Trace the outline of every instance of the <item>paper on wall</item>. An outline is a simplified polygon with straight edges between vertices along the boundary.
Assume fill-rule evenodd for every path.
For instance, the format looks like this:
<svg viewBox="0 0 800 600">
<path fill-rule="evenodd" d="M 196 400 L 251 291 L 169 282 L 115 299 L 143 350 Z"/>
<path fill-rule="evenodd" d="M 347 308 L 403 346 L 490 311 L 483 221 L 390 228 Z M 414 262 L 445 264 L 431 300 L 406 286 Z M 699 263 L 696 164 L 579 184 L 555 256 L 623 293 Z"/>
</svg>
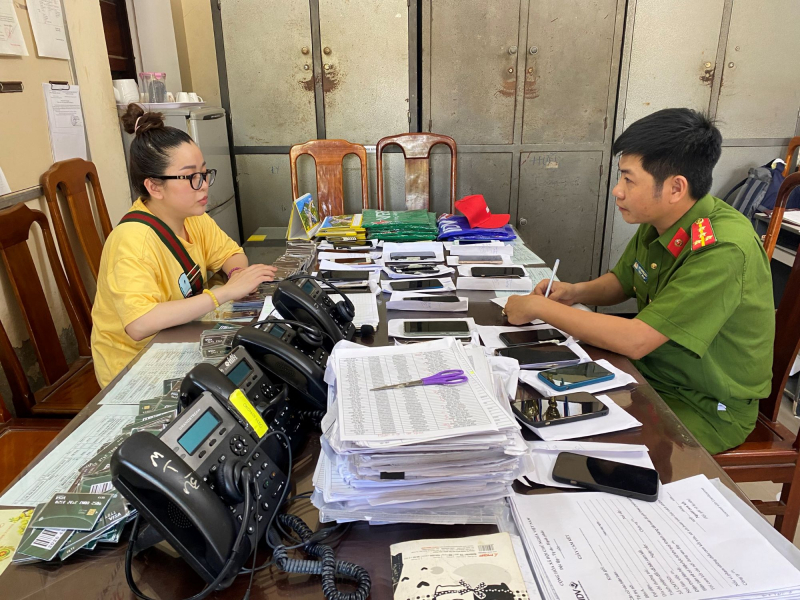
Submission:
<svg viewBox="0 0 800 600">
<path fill-rule="evenodd" d="M 69 60 L 69 53 L 66 37 L 66 29 L 60 0 L 26 0 L 38 56 Z"/>
<path fill-rule="evenodd" d="M 0 167 L 0 196 L 11 192 L 11 189 L 3 172 Z"/>
<path fill-rule="evenodd" d="M 28 52 L 12 0 L 0 0 L 0 54 L 22 56 L 28 56 Z"/>
<path fill-rule="evenodd" d="M 47 112 L 52 153 L 54 162 L 75 158 L 87 159 L 85 127 L 82 111 L 79 86 L 75 85 L 68 86 L 64 89 L 60 87 L 53 88 L 53 84 L 42 82 Z"/>
</svg>

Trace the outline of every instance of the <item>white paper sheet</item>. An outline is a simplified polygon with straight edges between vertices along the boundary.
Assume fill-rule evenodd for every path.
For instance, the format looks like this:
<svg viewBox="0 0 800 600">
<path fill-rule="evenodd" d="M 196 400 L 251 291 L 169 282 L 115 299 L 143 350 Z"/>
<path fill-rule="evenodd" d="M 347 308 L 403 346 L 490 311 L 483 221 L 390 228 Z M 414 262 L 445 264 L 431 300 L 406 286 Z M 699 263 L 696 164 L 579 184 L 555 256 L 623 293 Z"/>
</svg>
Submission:
<svg viewBox="0 0 800 600">
<path fill-rule="evenodd" d="M 598 360 L 596 363 L 615 374 L 613 379 L 565 391 L 558 391 L 554 389 L 541 380 L 538 376 L 539 371 L 533 370 L 522 370 L 520 373 L 520 380 L 532 387 L 544 397 L 549 397 L 583 391 L 591 394 L 595 394 L 606 391 L 620 388 L 632 384 L 637 383 L 635 377 L 615 367 L 605 360 Z M 581 362 L 589 362 L 584 360 Z"/>
<path fill-rule="evenodd" d="M 87 159 L 85 128 L 82 112 L 79 86 L 73 85 L 66 89 L 54 89 L 50 83 L 43 83 L 42 86 L 45 98 L 49 126 L 51 146 L 54 162 L 75 158 Z"/>
<path fill-rule="evenodd" d="M 443 322 L 452 321 L 463 321 L 467 322 L 471 334 L 477 335 L 477 326 L 473 317 L 457 317 L 459 318 L 415 319 L 392 319 L 388 321 L 387 328 L 388 335 L 392 337 L 404 339 L 426 339 L 421 336 L 409 336 L 404 333 L 404 323 L 411 321 L 417 322 L 432 321 Z M 458 337 L 456 336 L 445 336 L 448 337 Z M 472 336 L 463 336 L 465 338 Z"/>
<path fill-rule="evenodd" d="M 521 240 L 518 239 L 508 243 L 513 247 L 513 252 L 512 256 L 514 264 L 529 265 L 544 265 L 545 261 L 525 246 Z"/>
<path fill-rule="evenodd" d="M 126 425 L 133 422 L 139 411 L 139 406 L 102 406 L 77 428 L 0 498 L 0 505 L 17 506 L 32 506 L 50 500 L 53 494 L 67 491 L 75 479 L 80 468 L 97 453 L 100 447 L 116 438 Z"/>
<path fill-rule="evenodd" d="M 320 251 L 317 258 L 320 262 L 324 260 L 334 262 L 341 260 L 354 258 L 359 259 L 369 258 L 373 259 L 380 258 L 380 251 L 366 253 L 362 252 L 349 252 L 345 253 L 325 251 Z"/>
<path fill-rule="evenodd" d="M 558 482 L 551 477 L 559 452 L 570 452 L 582 455 L 653 469 L 654 467 L 647 447 L 643 445 L 590 442 L 557 441 L 553 442 L 536 441 L 527 442 L 535 469 L 523 475 L 535 483 L 553 487 L 570 488 L 578 487 Z M 518 480 L 525 484 L 524 478 Z"/>
<path fill-rule="evenodd" d="M 579 593 L 582 598 L 638 598 L 677 597 L 686 600 L 717 598 L 762 598 L 765 591 L 800 587 L 800 573 L 733 508 L 704 475 L 699 475 L 662 486 L 658 501 L 650 503 L 597 492 L 576 494 L 518 495 L 511 498 L 514 515 L 545 596 L 560 600 L 575 600 Z M 797 596 L 775 594 L 774 597 L 788 598 Z"/>
<path fill-rule="evenodd" d="M 14 6 L 13 0 L 0 0 L 0 54 L 22 56 L 28 56 L 28 52 L 16 13 Z"/>
<path fill-rule="evenodd" d="M 187 342 L 185 343 L 157 343 L 152 345 L 138 361 L 100 402 L 101 405 L 118 404 L 137 404 L 142 400 L 163 395 L 163 380 L 182 377 L 196 365 L 203 361 L 198 342 Z"/>
<path fill-rule="evenodd" d="M 69 60 L 69 51 L 67 46 L 66 31 L 60 0 L 27 0 L 27 6 L 37 50 L 37 56 Z"/>
<path fill-rule="evenodd" d="M 445 249 L 453 256 L 464 254 L 470 255 L 475 254 L 512 256 L 514 249 L 512 245 L 508 245 L 496 240 L 490 242 L 474 244 L 456 244 L 452 242 L 444 242 Z"/>
<path fill-rule="evenodd" d="M 393 292 L 386 304 L 387 310 L 421 311 L 424 312 L 462 312 L 468 310 L 469 302 L 468 298 L 464 297 L 459 297 L 459 302 L 436 302 L 435 299 L 440 294 L 427 294 L 411 291 L 413 292 Z M 430 298 L 430 300 L 419 300 L 419 298 Z"/>
<path fill-rule="evenodd" d="M 481 266 L 512 266 L 514 263 L 509 255 L 495 254 L 491 256 L 496 256 L 502 262 L 493 264 L 485 263 L 478 265 Z M 445 258 L 447 258 L 447 265 L 452 266 L 457 266 L 462 264 L 459 255 L 450 255 Z M 476 251 L 474 255 L 480 255 L 480 251 Z M 465 264 L 476 264 L 474 263 L 466 262 Z M 466 254 L 463 256 L 472 256 Z"/>
<path fill-rule="evenodd" d="M 460 345 L 454 339 L 442 339 L 424 345 L 400 346 L 363 349 L 343 349 L 336 354 L 338 420 L 341 439 L 345 441 L 378 441 L 388 438 L 427 439 L 443 435 L 462 435 L 474 432 L 497 431 L 497 426 L 484 405 L 494 401 L 474 373 L 467 357 Z M 420 386 L 374 392 L 372 388 L 420 379 L 448 369 L 462 369 L 469 378 L 466 383 L 455 386 Z"/>
<path fill-rule="evenodd" d="M 517 293 L 527 294 L 531 292 L 533 288 L 531 280 L 527 277 L 513 278 L 472 277 L 471 277 L 459 275 L 456 282 L 457 289 L 464 290 L 513 290 Z"/>
<path fill-rule="evenodd" d="M 556 426 L 549 426 L 541 428 L 534 428 L 523 424 L 538 435 L 544 441 L 557 441 L 574 439 L 629 429 L 641 426 L 640 422 L 620 407 L 607 395 L 595 396 L 608 407 L 609 411 L 607 415 L 590 419 L 563 424 Z"/>
<path fill-rule="evenodd" d="M 346 294 L 353 304 L 355 309 L 355 316 L 353 320 L 353 324 L 357 329 L 366 324 L 372 325 L 376 330 L 379 325 L 379 315 L 375 293 L 355 293 L 353 294 Z M 342 300 L 341 296 L 337 294 L 330 294 L 329 296 L 332 301 L 336 303 Z"/>
<path fill-rule="evenodd" d="M 513 295 L 515 294 L 508 294 L 502 297 L 499 295 L 503 292 L 498 292 L 497 297 L 490 300 L 491 302 L 496 304 L 502 308 L 505 308 L 509 296 Z M 572 308 L 588 312 L 592 312 L 590 308 L 585 305 L 578 303 L 572 305 Z M 538 324 L 543 322 L 541 320 L 537 319 L 532 322 L 534 324 Z"/>
</svg>

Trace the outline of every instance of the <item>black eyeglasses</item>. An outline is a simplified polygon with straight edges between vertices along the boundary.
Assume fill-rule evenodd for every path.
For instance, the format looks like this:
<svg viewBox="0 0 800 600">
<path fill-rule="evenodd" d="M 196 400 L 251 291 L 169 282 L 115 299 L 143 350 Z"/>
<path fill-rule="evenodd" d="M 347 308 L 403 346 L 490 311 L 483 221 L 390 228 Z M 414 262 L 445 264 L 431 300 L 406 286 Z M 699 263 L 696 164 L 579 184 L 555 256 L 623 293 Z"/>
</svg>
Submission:
<svg viewBox="0 0 800 600">
<path fill-rule="evenodd" d="M 209 169 L 205 172 L 197 172 L 187 175 L 180 175 L 174 176 L 162 175 L 153 178 L 166 179 L 189 180 L 191 187 L 195 190 L 201 190 L 204 181 L 208 182 L 209 188 L 214 183 L 217 170 L 215 169 Z"/>
</svg>

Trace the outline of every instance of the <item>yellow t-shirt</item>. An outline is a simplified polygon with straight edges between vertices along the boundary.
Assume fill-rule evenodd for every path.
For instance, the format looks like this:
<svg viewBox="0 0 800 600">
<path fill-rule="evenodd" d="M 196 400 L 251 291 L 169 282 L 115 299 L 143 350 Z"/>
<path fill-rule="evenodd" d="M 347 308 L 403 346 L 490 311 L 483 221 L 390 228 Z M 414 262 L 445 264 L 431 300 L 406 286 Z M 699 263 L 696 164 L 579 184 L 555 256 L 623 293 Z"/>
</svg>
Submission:
<svg viewBox="0 0 800 600">
<path fill-rule="evenodd" d="M 151 228 L 141 223 L 130 222 L 118 225 L 104 243 L 93 310 L 92 352 L 97 380 L 104 388 L 152 338 L 136 342 L 126 334 L 125 327 L 148 312 L 159 303 L 183 298 L 178 282 L 183 270 L 174 256 Z M 185 219 L 185 229 L 191 241 L 180 238 L 187 252 L 199 267 L 205 282 L 207 272 L 217 272 L 228 258 L 242 251 L 241 247 L 228 237 L 207 214 Z M 141 199 L 137 199 L 130 210 L 150 212 Z"/>
</svg>

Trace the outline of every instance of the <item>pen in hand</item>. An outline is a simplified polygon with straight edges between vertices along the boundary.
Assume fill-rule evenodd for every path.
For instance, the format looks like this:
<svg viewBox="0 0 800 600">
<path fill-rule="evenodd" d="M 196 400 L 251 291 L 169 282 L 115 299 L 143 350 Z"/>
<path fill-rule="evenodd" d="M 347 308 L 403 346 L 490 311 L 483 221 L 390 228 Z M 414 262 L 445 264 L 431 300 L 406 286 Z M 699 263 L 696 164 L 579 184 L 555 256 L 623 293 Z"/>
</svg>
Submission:
<svg viewBox="0 0 800 600">
<path fill-rule="evenodd" d="M 560 263 L 560 259 L 556 259 L 553 268 L 553 272 L 545 292 L 544 297 L 547 298 L 550 294 L 553 282 L 555 280 L 557 271 Z"/>
</svg>

